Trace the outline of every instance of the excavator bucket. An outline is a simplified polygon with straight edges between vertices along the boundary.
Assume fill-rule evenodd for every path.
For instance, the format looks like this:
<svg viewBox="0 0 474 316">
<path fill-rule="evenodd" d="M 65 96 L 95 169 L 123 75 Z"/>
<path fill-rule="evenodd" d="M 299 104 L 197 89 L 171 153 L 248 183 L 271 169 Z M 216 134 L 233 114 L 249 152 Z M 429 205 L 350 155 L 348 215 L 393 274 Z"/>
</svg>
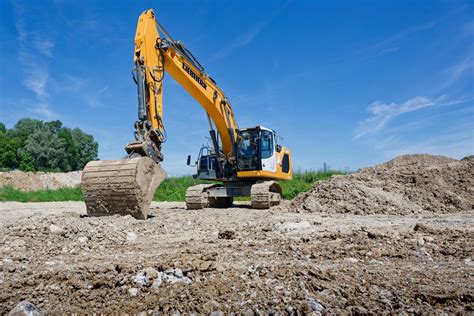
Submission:
<svg viewBox="0 0 474 316">
<path fill-rule="evenodd" d="M 82 176 L 82 190 L 87 209 L 87 214 L 90 216 L 130 215 L 138 219 L 146 219 L 149 211 L 150 205 L 156 190 L 167 174 L 161 167 L 148 157 L 137 157 L 118 160 L 113 160 L 91 161 L 85 166 Z"/>
</svg>

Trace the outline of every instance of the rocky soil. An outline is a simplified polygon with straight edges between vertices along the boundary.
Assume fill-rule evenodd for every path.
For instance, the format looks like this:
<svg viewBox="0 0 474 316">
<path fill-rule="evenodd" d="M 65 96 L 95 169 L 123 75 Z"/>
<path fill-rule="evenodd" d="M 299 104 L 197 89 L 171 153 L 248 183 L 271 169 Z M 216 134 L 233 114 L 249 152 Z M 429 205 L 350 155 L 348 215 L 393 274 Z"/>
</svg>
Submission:
<svg viewBox="0 0 474 316">
<path fill-rule="evenodd" d="M 28 203 L 0 202 L 0 314 L 6 314 L 22 301 L 29 301 L 46 314 L 83 313 L 171 313 L 176 312 L 262 314 L 284 313 L 293 314 L 401 313 L 406 314 L 474 314 L 474 255 L 473 158 L 459 161 L 443 157 L 417 155 L 400 157 L 388 163 L 316 184 L 312 191 L 301 195 L 295 200 L 269 210 L 254 210 L 244 201 L 229 209 L 186 210 L 183 203 L 152 203 L 150 217 L 139 221 L 129 216 L 87 217 L 84 203 L 78 202 Z"/>
<path fill-rule="evenodd" d="M 26 204 L 7 202 L 1 204 L 0 249 L 2 260 L 0 267 L 0 314 L 6 314 L 20 301 L 27 300 L 46 313 L 141 312 L 215 312 L 262 313 L 277 312 L 356 313 L 375 312 L 442 313 L 474 312 L 474 215 L 472 211 L 446 214 L 435 214 L 426 211 L 402 216 L 379 214 L 361 215 L 347 214 L 329 215 L 322 213 L 293 213 L 282 209 L 252 210 L 247 204 L 229 209 L 186 210 L 182 203 L 152 203 L 152 217 L 146 220 L 137 220 L 129 216 L 119 216 L 95 218 L 86 217 L 85 206 L 79 202 L 35 203 Z"/>
<path fill-rule="evenodd" d="M 317 183 L 312 190 L 297 197 L 292 204 L 292 208 L 297 211 L 336 213 L 371 214 L 411 214 L 426 211 L 438 213 L 446 213 L 472 210 L 474 206 L 474 155 L 461 160 L 457 160 L 446 157 L 426 155 L 404 155 L 383 164 L 368 168 L 362 169 L 358 172 L 350 175 L 333 177 L 331 180 Z"/>
<path fill-rule="evenodd" d="M 33 191 L 41 189 L 48 189 L 71 188 L 80 186 L 82 171 L 76 171 L 65 173 L 24 172 L 16 170 L 15 171 L 5 172 L 0 172 L 0 187 L 7 186 L 15 188 L 24 191 Z"/>
</svg>

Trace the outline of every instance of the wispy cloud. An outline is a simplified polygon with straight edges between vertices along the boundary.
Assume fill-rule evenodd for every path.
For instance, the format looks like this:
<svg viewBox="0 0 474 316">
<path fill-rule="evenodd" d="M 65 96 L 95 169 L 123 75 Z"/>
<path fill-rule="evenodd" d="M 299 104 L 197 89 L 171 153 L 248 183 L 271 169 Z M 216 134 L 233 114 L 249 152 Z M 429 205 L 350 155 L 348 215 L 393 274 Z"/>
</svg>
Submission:
<svg viewBox="0 0 474 316">
<path fill-rule="evenodd" d="M 436 134 L 414 142 L 409 139 L 393 136 L 385 138 L 381 141 L 376 142 L 375 146 L 388 158 L 406 154 L 421 153 L 428 153 L 438 155 L 445 155 L 459 159 L 466 156 L 474 154 L 474 133 L 471 122 L 465 121 L 456 126 L 455 126 Z"/>
<path fill-rule="evenodd" d="M 52 51 L 55 45 L 53 41 L 49 39 L 42 37 L 38 34 L 34 34 L 33 39 L 33 43 L 35 47 L 39 50 L 39 52 L 46 56 L 50 57 L 54 57 Z"/>
<path fill-rule="evenodd" d="M 31 107 L 32 112 L 36 113 L 41 116 L 47 119 L 51 119 L 55 114 L 52 110 L 49 101 L 49 94 L 47 90 L 48 84 L 50 77 L 47 65 L 49 60 L 53 57 L 53 53 L 54 43 L 46 34 L 42 34 L 36 30 L 32 31 L 28 30 L 27 25 L 25 21 L 23 8 L 17 3 L 15 3 L 15 8 L 17 16 L 16 29 L 18 34 L 17 38 L 19 45 L 18 58 L 24 74 L 24 78 L 21 83 L 35 95 L 35 100 Z"/>
<path fill-rule="evenodd" d="M 447 81 L 443 84 L 442 89 L 446 88 L 452 85 L 467 75 L 474 76 L 474 56 L 470 55 L 459 62 L 448 68 L 445 72 L 447 75 Z"/>
<path fill-rule="evenodd" d="M 235 50 L 241 47 L 246 46 L 252 42 L 276 17 L 288 7 L 290 1 L 288 1 L 276 9 L 265 19 L 259 22 L 252 27 L 246 30 L 226 44 L 211 57 L 211 61 L 212 60 L 223 58 L 229 55 Z"/>
<path fill-rule="evenodd" d="M 38 114 L 44 117 L 48 120 L 51 120 L 55 115 L 55 114 L 51 109 L 49 105 L 44 103 L 38 103 L 32 110 L 33 112 Z"/>
<path fill-rule="evenodd" d="M 357 139 L 368 134 L 379 132 L 387 126 L 390 121 L 399 116 L 408 113 L 420 110 L 425 108 L 434 107 L 457 104 L 466 102 L 468 100 L 449 100 L 446 96 L 442 96 L 435 99 L 423 96 L 418 96 L 413 98 L 409 99 L 402 103 L 387 103 L 380 101 L 373 102 L 368 108 L 368 112 L 370 113 L 370 117 L 360 122 L 355 134 L 354 139 Z"/>
</svg>

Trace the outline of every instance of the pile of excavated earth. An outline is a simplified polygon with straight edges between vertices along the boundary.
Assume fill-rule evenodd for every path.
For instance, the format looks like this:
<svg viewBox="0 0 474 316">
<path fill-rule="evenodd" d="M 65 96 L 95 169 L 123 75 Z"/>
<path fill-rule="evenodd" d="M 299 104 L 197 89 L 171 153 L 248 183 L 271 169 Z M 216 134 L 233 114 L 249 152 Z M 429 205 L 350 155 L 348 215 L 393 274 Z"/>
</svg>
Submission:
<svg viewBox="0 0 474 316">
<path fill-rule="evenodd" d="M 345 176 L 339 176 L 316 184 L 312 190 L 269 210 L 253 210 L 247 202 L 241 202 L 228 209 L 185 210 L 184 203 L 152 202 L 149 219 L 139 220 L 129 216 L 87 217 L 84 202 L 28 203 L 0 202 L 0 314 L 6 314 L 18 305 L 17 309 L 40 310 L 44 314 L 91 313 L 167 314 L 178 313 L 301 314 L 395 313 L 408 314 L 469 314 L 474 312 L 474 262 L 473 157 L 461 160 L 425 155 L 401 156 L 389 162 Z"/>
<path fill-rule="evenodd" d="M 408 214 L 429 211 L 439 213 L 447 213 L 472 210 L 474 206 L 474 155 L 460 160 L 440 156 L 422 155 L 405 155 L 383 164 L 363 169 L 356 173 L 346 176 L 337 176 L 328 181 L 317 183 L 312 190 L 297 197 L 291 204 L 293 209 L 311 212 L 365 214 Z"/>
</svg>

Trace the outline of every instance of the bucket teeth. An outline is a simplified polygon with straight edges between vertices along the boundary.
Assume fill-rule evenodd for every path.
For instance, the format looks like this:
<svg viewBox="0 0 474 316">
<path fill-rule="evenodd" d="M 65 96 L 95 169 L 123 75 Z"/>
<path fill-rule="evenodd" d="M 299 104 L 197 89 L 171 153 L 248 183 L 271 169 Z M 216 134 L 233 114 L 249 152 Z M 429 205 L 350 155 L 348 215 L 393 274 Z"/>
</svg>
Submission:
<svg viewBox="0 0 474 316">
<path fill-rule="evenodd" d="M 87 209 L 87 215 L 92 216 L 130 215 L 138 219 L 146 219 L 149 211 L 150 205 L 156 190 L 167 174 L 160 166 L 147 157 L 138 157 L 128 159 L 114 160 L 91 161 L 85 166 L 82 176 L 82 190 Z"/>
</svg>

